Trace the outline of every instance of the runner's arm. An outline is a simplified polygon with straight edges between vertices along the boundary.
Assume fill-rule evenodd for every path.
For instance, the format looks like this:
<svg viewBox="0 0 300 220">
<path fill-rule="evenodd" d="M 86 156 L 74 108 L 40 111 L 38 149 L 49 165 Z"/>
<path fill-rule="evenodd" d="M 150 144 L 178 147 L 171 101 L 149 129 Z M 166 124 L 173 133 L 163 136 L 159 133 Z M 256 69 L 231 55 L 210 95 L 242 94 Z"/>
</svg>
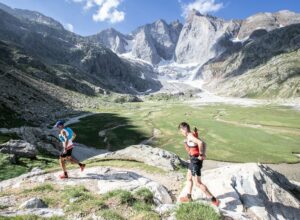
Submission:
<svg viewBox="0 0 300 220">
<path fill-rule="evenodd" d="M 73 131 L 72 141 L 74 141 L 76 137 L 77 136 L 75 132 Z"/>
<path fill-rule="evenodd" d="M 184 146 L 188 154 L 189 154 L 189 148 L 186 142 L 184 142 Z"/>
<path fill-rule="evenodd" d="M 62 131 L 62 135 L 63 135 L 65 141 L 63 142 L 64 144 L 64 148 L 67 148 L 68 144 L 68 139 L 65 131 Z"/>
</svg>

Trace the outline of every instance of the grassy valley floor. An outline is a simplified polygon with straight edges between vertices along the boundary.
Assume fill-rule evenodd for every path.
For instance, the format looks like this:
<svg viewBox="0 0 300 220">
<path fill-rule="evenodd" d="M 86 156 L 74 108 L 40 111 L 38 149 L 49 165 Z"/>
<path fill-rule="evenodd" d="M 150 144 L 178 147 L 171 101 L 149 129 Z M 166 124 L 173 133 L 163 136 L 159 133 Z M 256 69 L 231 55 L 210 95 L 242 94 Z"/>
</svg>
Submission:
<svg viewBox="0 0 300 220">
<path fill-rule="evenodd" d="M 300 112 L 296 110 L 286 107 L 271 106 L 247 107 L 224 105 L 215 105 L 195 107 L 187 106 L 183 104 L 156 102 L 149 102 L 145 103 L 124 104 L 110 109 L 99 109 L 100 113 L 84 118 L 78 123 L 71 125 L 78 135 L 78 142 L 101 149 L 116 150 L 121 149 L 133 144 L 138 144 L 150 138 L 148 143 L 153 146 L 162 148 L 175 153 L 184 158 L 188 158 L 182 144 L 184 139 L 179 133 L 177 129 L 178 124 L 183 121 L 189 122 L 192 127 L 196 126 L 199 129 L 200 137 L 208 143 L 208 159 L 213 160 L 232 162 L 288 163 L 297 163 L 300 161 L 296 154 L 300 152 Z"/>
<path fill-rule="evenodd" d="M 198 106 L 193 107 L 175 102 L 165 101 L 148 101 L 141 103 L 131 103 L 119 104 L 115 103 L 104 106 L 96 114 L 80 119 L 80 122 L 69 125 L 77 134 L 77 142 L 97 148 L 113 151 L 135 144 L 143 143 L 162 148 L 175 153 L 183 158 L 188 159 L 183 146 L 183 138 L 176 128 L 181 121 L 186 121 L 199 129 L 200 137 L 207 142 L 208 146 L 206 168 L 216 168 L 220 162 L 213 161 L 240 162 L 255 162 L 275 164 L 271 167 L 296 180 L 300 179 L 295 173 L 290 171 L 290 165 L 294 171 L 299 163 L 299 158 L 295 155 L 300 152 L 300 112 L 291 108 L 268 105 L 264 106 L 248 107 L 220 104 L 216 105 Z M 34 167 L 38 167 L 48 170 L 59 168 L 57 158 L 39 155 L 36 160 L 25 159 L 21 158 L 17 164 L 10 164 L 8 155 L 0 154 L 0 164 L 2 168 L 0 175 L 0 180 L 8 179 L 29 171 Z M 11 139 L 19 138 L 14 135 L 0 134 L 0 144 Z"/>
</svg>

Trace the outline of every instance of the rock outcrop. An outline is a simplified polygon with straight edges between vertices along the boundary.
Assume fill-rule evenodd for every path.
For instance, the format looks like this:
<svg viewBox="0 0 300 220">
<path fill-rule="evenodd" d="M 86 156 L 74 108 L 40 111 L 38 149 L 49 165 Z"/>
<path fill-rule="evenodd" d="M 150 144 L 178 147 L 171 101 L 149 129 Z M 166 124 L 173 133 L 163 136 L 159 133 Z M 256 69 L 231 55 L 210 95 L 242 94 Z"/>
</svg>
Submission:
<svg viewBox="0 0 300 220">
<path fill-rule="evenodd" d="M 219 211 L 224 218 L 235 219 L 283 219 L 296 219 L 300 214 L 299 185 L 292 183 L 282 175 L 274 171 L 268 167 L 260 164 L 249 163 L 247 164 L 225 165 L 219 168 L 204 171 L 202 177 L 202 181 L 207 185 L 209 189 L 220 201 Z M 173 217 L 178 204 L 174 204 L 167 188 L 159 183 L 139 173 L 139 171 L 131 171 L 121 168 L 95 167 L 87 167 L 85 171 L 81 172 L 74 170 L 69 171 L 70 178 L 63 181 L 58 181 L 59 172 L 51 173 L 46 173 L 39 169 L 35 169 L 31 172 L 18 177 L 0 182 L 0 192 L 19 189 L 28 189 L 45 183 L 59 187 L 83 185 L 86 189 L 92 193 L 102 194 L 120 189 L 133 192 L 142 188 L 147 188 L 153 193 L 156 206 L 155 211 L 161 215 L 166 215 Z M 174 164 L 182 162 L 175 154 L 147 146 L 139 145 L 129 147 L 112 154 L 109 153 L 102 156 L 94 157 L 93 160 L 97 159 L 131 159 L 138 160 L 144 158 L 142 162 L 168 170 L 172 170 Z M 32 214 L 43 216 L 64 215 L 63 211 L 58 209 L 53 210 L 40 205 L 38 199 L 33 199 L 28 201 L 28 198 L 18 199 L 14 195 L 0 197 L 0 204 L 2 208 L 0 216 L 13 216 L 27 214 Z M 198 188 L 194 187 L 192 196 L 194 201 L 206 204 L 210 202 Z M 184 185 L 179 197 L 184 196 L 187 192 L 187 185 Z M 33 205 L 23 205 L 24 210 L 19 210 L 20 204 L 35 204 Z"/>
<path fill-rule="evenodd" d="M 35 149 L 40 151 L 41 152 L 49 154 L 55 156 L 59 156 L 61 151 L 62 151 L 62 145 L 58 139 L 57 136 L 59 135 L 54 131 L 46 128 L 42 129 L 37 127 L 33 127 L 23 126 L 24 127 L 10 129 L 2 128 L 0 129 L 0 133 L 2 133 L 6 134 L 11 133 L 18 135 L 21 139 L 31 144 Z"/>
<path fill-rule="evenodd" d="M 272 170 L 266 166 L 255 164 L 240 164 L 238 165 L 232 165 L 203 172 L 202 180 L 216 197 L 221 201 L 220 208 L 221 213 L 225 216 L 231 217 L 234 219 L 286 219 L 297 219 L 300 215 L 300 205 L 299 198 L 297 199 L 293 192 L 298 191 L 299 193 L 299 188 L 295 185 L 291 183 L 282 175 Z M 205 195 L 198 189 L 193 188 L 193 200 L 207 201 Z M 180 196 L 186 195 L 187 191 L 187 186 L 185 186 Z"/>
<path fill-rule="evenodd" d="M 37 152 L 36 148 L 31 144 L 25 141 L 21 140 L 12 140 L 0 145 L 0 153 L 11 154 L 15 156 L 16 158 L 23 157 L 32 159 L 36 158 Z"/>
<path fill-rule="evenodd" d="M 134 145 L 121 150 L 104 154 L 91 158 L 91 160 L 131 160 L 141 162 L 152 166 L 161 168 L 162 169 L 167 171 L 174 170 L 180 166 L 185 164 L 185 162 L 180 159 L 176 154 L 166 151 L 160 148 L 154 148 L 150 146 L 144 145 Z"/>
<path fill-rule="evenodd" d="M 9 189 L 22 187 L 22 189 L 30 188 L 35 185 L 45 183 L 64 186 L 67 185 L 83 185 L 92 192 L 101 194 L 118 189 L 123 189 L 131 191 L 135 191 L 141 188 L 148 188 L 152 192 L 154 196 L 154 200 L 157 205 L 164 204 L 172 204 L 172 199 L 168 192 L 166 188 L 160 184 L 134 172 L 120 170 L 116 169 L 99 167 L 93 167 L 91 168 L 86 168 L 85 172 L 80 173 L 76 170 L 69 171 L 70 178 L 63 181 L 58 181 L 60 172 L 46 174 L 42 171 L 36 170 L 30 173 L 25 174 L 15 178 L 3 181 L 0 184 L 0 191 L 2 192 Z M 0 197 L 0 201 L 4 199 Z"/>
<path fill-rule="evenodd" d="M 259 13 L 249 17 L 245 19 L 242 23 L 237 37 L 241 40 L 246 38 L 250 36 L 254 31 L 259 30 L 263 30 L 270 31 L 279 28 L 294 24 L 300 23 L 300 15 L 296 13 L 287 10 L 283 10 L 276 13 Z"/>
</svg>

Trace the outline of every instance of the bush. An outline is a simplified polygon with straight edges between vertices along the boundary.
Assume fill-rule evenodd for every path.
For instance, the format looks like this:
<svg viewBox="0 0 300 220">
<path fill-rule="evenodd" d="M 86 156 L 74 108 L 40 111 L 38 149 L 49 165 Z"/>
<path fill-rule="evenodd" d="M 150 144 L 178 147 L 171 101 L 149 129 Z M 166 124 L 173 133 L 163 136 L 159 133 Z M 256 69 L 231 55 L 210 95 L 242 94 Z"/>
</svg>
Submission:
<svg viewBox="0 0 300 220">
<path fill-rule="evenodd" d="M 143 211 L 147 211 L 147 212 L 152 210 L 151 205 L 148 204 L 144 202 L 138 201 L 136 201 L 133 206 L 133 209 L 139 212 Z"/>
<path fill-rule="evenodd" d="M 109 191 L 106 195 L 105 194 L 103 198 L 106 200 L 110 198 L 112 198 L 114 197 L 119 199 L 120 204 L 123 204 L 132 205 L 135 200 L 134 196 L 128 191 L 124 190 L 115 190 L 110 192 Z"/>
<path fill-rule="evenodd" d="M 198 203 L 195 202 L 191 203 L 181 204 L 177 210 L 176 211 L 176 219 L 179 220 L 187 220 L 185 219 L 192 220 L 218 220 L 221 218 L 219 214 L 211 207 L 207 205 L 205 205 Z"/>
<path fill-rule="evenodd" d="M 142 201 L 148 204 L 154 204 L 154 198 L 153 194 L 149 189 L 145 188 L 143 188 L 139 189 L 139 190 L 135 192 L 135 195 L 137 199 Z"/>
<path fill-rule="evenodd" d="M 108 220 L 124 220 L 124 218 L 114 211 L 110 210 L 103 210 L 99 212 L 98 211 L 98 215 L 100 215 L 103 219 Z"/>
<path fill-rule="evenodd" d="M 133 204 L 133 203 L 135 199 L 131 193 L 127 191 L 122 191 L 119 195 L 120 203 L 122 204 L 126 204 L 130 205 Z"/>
</svg>

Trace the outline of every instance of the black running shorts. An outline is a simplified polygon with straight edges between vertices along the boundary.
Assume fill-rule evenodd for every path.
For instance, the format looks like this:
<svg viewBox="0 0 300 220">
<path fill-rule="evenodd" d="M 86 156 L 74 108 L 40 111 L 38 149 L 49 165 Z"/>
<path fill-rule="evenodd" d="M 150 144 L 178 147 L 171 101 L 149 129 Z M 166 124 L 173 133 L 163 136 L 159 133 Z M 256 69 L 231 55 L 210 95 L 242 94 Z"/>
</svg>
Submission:
<svg viewBox="0 0 300 220">
<path fill-rule="evenodd" d="M 190 163 L 188 168 L 190 168 L 188 169 L 192 171 L 191 172 L 192 176 L 201 176 L 201 170 L 203 162 L 203 161 L 198 159 L 197 157 L 190 157 Z"/>
<path fill-rule="evenodd" d="M 72 155 L 72 149 L 74 148 L 72 148 L 68 150 L 63 152 L 60 156 L 64 158 L 64 157 L 68 157 Z"/>
</svg>

